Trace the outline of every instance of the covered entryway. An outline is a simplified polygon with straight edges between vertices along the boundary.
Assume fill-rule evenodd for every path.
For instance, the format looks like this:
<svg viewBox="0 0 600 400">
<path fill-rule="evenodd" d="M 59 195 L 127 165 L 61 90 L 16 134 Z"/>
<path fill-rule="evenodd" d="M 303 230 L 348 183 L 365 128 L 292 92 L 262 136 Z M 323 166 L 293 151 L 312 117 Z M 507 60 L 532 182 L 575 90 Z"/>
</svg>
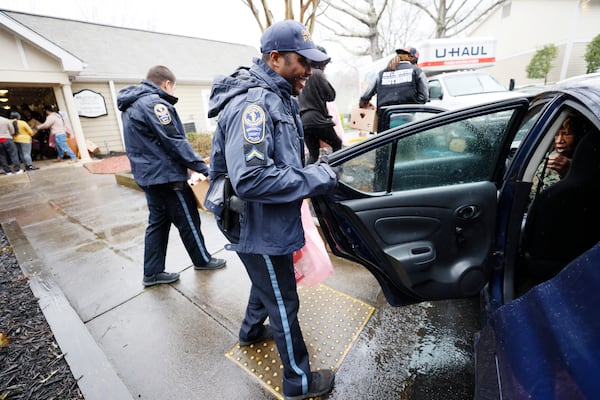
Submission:
<svg viewBox="0 0 600 400">
<path fill-rule="evenodd" d="M 0 112 L 7 118 L 12 110 L 20 113 L 25 120 L 37 116 L 39 121 L 46 120 L 42 111 L 45 105 L 55 106 L 57 110 L 65 111 L 67 115 L 66 123 L 72 128 L 78 148 L 86 149 L 86 143 L 73 99 L 71 84 L 73 78 L 84 69 L 84 63 L 79 59 L 45 38 L 0 12 L 0 44 L 3 49 L 2 72 L 0 87 L 0 99 Z M 81 159 L 90 159 L 89 154 L 85 151 L 81 153 Z M 40 151 L 50 150 L 42 142 Z M 38 140 L 45 140 L 41 136 Z"/>
<path fill-rule="evenodd" d="M 28 86 L 0 83 L 0 103 L 2 106 L 4 116 L 8 116 L 10 112 L 16 111 L 20 114 L 22 119 L 32 126 L 36 124 L 35 120 L 41 122 L 45 121 L 44 105 L 56 105 L 57 103 L 52 87 L 36 85 Z M 49 130 L 42 130 L 35 135 L 32 144 L 32 156 L 33 160 L 41 160 L 45 158 L 56 158 L 56 152 L 54 148 L 49 145 Z"/>
</svg>

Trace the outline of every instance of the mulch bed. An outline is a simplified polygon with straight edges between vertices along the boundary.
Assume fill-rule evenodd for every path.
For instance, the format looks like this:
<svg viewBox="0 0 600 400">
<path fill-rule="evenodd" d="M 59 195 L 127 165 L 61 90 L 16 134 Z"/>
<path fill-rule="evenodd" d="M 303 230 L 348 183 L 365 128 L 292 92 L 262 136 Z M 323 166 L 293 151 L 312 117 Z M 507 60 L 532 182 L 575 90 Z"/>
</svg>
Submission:
<svg viewBox="0 0 600 400">
<path fill-rule="evenodd" d="M 71 371 L 35 298 L 21 269 L 3 230 L 0 227 L 0 396 L 0 400 L 32 399 L 65 399 L 72 400 L 84 398 Z"/>
<path fill-rule="evenodd" d="M 112 174 L 131 171 L 131 166 L 128 157 L 125 155 L 118 156 L 111 156 L 95 162 L 87 163 L 83 166 L 90 172 L 96 174 Z"/>
</svg>

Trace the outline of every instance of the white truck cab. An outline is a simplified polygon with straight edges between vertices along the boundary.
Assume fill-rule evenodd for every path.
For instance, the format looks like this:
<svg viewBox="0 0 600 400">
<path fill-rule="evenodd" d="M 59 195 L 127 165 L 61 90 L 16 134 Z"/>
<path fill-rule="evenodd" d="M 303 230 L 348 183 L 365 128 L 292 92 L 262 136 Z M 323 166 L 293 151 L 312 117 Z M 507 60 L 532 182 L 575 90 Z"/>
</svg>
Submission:
<svg viewBox="0 0 600 400">
<path fill-rule="evenodd" d="M 461 108 L 491 101 L 517 97 L 526 95 L 524 93 L 510 90 L 504 86 L 491 75 L 485 72 L 478 70 L 465 70 L 467 71 L 444 72 L 428 76 L 429 92 L 430 101 L 431 105 L 439 106 L 449 110 Z"/>
</svg>

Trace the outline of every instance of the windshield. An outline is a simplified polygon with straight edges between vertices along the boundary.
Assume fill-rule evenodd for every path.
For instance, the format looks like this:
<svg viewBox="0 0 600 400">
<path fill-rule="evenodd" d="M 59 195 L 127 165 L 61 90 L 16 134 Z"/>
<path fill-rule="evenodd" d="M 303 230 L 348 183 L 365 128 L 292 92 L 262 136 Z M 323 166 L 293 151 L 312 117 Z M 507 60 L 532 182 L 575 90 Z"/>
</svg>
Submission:
<svg viewBox="0 0 600 400">
<path fill-rule="evenodd" d="M 502 92 L 508 90 L 503 86 L 493 77 L 487 74 L 464 74 L 466 75 L 449 76 L 445 77 L 446 86 L 451 96 L 460 96 L 485 93 Z"/>
</svg>

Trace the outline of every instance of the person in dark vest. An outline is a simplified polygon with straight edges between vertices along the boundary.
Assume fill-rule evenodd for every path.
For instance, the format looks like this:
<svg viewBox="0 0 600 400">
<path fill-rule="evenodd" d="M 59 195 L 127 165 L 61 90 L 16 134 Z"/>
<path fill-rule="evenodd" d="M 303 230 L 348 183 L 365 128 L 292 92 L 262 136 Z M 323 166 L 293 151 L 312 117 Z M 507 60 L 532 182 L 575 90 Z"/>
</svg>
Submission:
<svg viewBox="0 0 600 400">
<path fill-rule="evenodd" d="M 376 80 L 371 83 L 360 98 L 359 106 L 362 108 L 371 108 L 370 101 L 373 96 L 377 93 L 377 110 L 384 106 L 403 104 L 423 104 L 429 101 L 429 93 L 427 79 L 424 72 L 417 66 L 419 54 L 417 50 L 412 46 L 396 50 L 396 55 L 389 62 L 386 68 L 379 72 Z"/>
</svg>

